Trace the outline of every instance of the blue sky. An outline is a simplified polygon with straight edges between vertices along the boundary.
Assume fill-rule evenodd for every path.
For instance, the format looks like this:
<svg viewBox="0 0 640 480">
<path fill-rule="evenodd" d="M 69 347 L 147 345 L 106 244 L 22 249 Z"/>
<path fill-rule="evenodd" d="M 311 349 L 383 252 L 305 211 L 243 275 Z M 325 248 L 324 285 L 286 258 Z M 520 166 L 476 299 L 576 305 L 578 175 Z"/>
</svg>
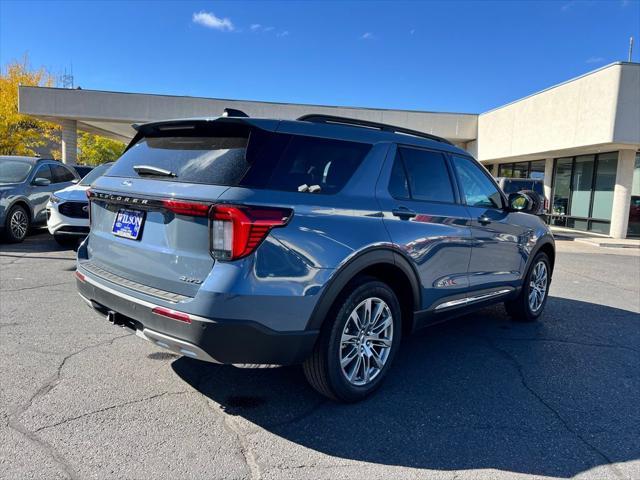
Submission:
<svg viewBox="0 0 640 480">
<path fill-rule="evenodd" d="M 28 53 L 32 67 L 45 66 L 56 74 L 72 66 L 76 85 L 91 89 L 229 98 L 438 111 L 482 112 L 607 64 L 627 57 L 629 35 L 636 38 L 634 61 L 640 61 L 640 0 L 515 2 L 504 1 L 490 2 L 218 2 L 124 1 L 48 2 L 0 0 L 0 63 L 4 64 Z"/>
</svg>

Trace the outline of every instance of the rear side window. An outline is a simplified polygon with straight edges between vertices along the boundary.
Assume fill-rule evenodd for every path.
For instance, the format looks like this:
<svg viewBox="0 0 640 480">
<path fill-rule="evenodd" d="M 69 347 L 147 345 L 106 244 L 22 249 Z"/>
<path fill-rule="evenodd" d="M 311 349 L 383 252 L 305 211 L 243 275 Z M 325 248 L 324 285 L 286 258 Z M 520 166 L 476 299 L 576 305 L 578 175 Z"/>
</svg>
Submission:
<svg viewBox="0 0 640 480">
<path fill-rule="evenodd" d="M 235 137 L 227 136 L 168 136 L 143 138 L 123 155 L 106 174 L 106 176 L 124 177 L 144 177 L 159 180 L 261 188 L 297 192 L 311 188 L 316 193 L 335 193 L 345 185 L 370 150 L 371 145 L 337 140 L 275 133 L 254 129 L 250 133 L 245 129 L 244 135 Z M 171 172 L 170 176 L 135 172 L 142 165 Z"/>
<path fill-rule="evenodd" d="M 310 188 L 317 189 L 318 193 L 325 193 L 330 194 L 338 192 L 351 177 L 371 148 L 370 144 L 365 144 L 320 138 L 300 136 L 292 136 L 275 167 L 266 187 L 270 189 L 286 191 L 300 191 L 305 185 Z"/>
<path fill-rule="evenodd" d="M 76 176 L 67 168 L 61 165 L 50 165 L 53 173 L 53 179 L 54 177 L 53 183 L 58 183 L 69 182 L 75 180 Z"/>
<path fill-rule="evenodd" d="M 452 185 L 445 158 L 441 153 L 399 146 L 392 170 L 389 188 L 391 195 L 399 199 L 411 198 L 415 200 L 448 203 L 454 203 L 455 199 Z"/>
</svg>

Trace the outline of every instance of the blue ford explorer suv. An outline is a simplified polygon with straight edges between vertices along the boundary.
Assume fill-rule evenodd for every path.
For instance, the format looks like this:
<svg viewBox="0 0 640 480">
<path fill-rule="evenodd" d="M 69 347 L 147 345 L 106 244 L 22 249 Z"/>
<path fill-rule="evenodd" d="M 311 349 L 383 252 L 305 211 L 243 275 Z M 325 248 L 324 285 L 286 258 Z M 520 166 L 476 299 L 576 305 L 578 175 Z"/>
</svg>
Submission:
<svg viewBox="0 0 640 480">
<path fill-rule="evenodd" d="M 114 324 L 131 328 L 141 337 L 187 357 L 223 364 L 302 364 L 307 379 L 318 392 L 341 401 L 357 401 L 377 389 L 387 374 L 403 336 L 427 325 L 500 301 L 515 320 L 534 321 L 544 310 L 555 259 L 554 241 L 546 224 L 529 212 L 532 199 L 519 192 L 506 197 L 486 170 L 466 152 L 437 137 L 387 125 L 312 114 L 293 121 L 248 118 L 237 112 L 227 117 L 156 122 L 137 126 L 137 134 L 115 165 L 89 190 L 91 233 L 78 250 L 77 285 L 82 298 Z"/>
</svg>

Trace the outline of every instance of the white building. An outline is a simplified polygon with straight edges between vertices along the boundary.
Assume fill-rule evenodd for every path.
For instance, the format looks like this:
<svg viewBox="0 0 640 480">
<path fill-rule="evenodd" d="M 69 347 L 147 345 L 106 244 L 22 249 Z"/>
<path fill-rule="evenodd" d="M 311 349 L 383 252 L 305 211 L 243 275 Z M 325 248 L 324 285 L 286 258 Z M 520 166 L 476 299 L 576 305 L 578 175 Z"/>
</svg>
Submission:
<svg viewBox="0 0 640 480">
<path fill-rule="evenodd" d="M 310 113 L 322 113 L 388 123 L 445 137 L 470 152 L 497 176 L 534 177 L 544 178 L 546 195 L 550 200 L 552 214 L 551 223 L 575 229 L 607 234 L 615 238 L 640 235 L 640 64 L 620 61 L 482 114 L 468 114 L 322 106 L 218 99 L 34 87 L 20 87 L 19 111 L 61 124 L 63 128 L 63 162 L 75 163 L 77 129 L 85 130 L 127 142 L 135 134 L 130 124 L 163 119 L 220 115 L 224 108 L 237 108 L 252 116 L 291 119 Z"/>
</svg>

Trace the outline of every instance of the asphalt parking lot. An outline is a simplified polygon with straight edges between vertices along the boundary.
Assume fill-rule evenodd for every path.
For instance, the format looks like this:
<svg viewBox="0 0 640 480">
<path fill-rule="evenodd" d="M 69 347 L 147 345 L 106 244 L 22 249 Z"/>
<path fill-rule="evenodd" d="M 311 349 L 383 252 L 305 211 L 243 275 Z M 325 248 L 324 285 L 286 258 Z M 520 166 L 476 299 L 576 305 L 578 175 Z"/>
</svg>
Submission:
<svg viewBox="0 0 640 480">
<path fill-rule="evenodd" d="M 0 478 L 97 478 L 186 478 L 231 479 L 307 478 L 311 479 L 366 478 L 503 479 L 520 478 L 640 478 L 640 250 L 604 249 L 559 240 L 557 265 L 545 316 L 537 324 L 512 324 L 499 306 L 430 329 L 406 340 L 386 384 L 373 398 L 355 405 L 338 405 L 322 399 L 307 386 L 300 368 L 249 369 L 205 364 L 168 353 L 109 324 L 85 305 L 75 291 L 74 252 L 61 249 L 43 232 L 18 245 L 0 244 Z"/>
</svg>

